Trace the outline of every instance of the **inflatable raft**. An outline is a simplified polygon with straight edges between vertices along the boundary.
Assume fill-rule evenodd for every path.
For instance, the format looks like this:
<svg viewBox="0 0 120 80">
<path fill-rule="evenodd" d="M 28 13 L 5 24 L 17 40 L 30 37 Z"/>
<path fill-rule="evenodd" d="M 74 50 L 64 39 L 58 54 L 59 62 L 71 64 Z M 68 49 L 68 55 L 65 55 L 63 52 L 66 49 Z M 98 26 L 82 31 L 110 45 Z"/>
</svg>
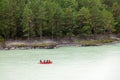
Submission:
<svg viewBox="0 0 120 80">
<path fill-rule="evenodd" d="M 41 59 L 39 63 L 42 64 L 51 64 L 54 63 L 50 60 L 44 60 L 43 62 Z"/>
</svg>

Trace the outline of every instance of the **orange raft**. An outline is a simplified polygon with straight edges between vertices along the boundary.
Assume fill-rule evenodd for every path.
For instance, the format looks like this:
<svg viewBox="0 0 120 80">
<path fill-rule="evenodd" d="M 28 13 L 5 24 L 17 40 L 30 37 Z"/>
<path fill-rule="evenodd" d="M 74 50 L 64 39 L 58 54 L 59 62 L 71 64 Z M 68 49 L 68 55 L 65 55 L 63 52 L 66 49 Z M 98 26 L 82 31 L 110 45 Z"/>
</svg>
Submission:
<svg viewBox="0 0 120 80">
<path fill-rule="evenodd" d="M 51 64 L 54 63 L 50 60 L 43 60 L 45 61 L 40 60 L 40 64 Z"/>
</svg>

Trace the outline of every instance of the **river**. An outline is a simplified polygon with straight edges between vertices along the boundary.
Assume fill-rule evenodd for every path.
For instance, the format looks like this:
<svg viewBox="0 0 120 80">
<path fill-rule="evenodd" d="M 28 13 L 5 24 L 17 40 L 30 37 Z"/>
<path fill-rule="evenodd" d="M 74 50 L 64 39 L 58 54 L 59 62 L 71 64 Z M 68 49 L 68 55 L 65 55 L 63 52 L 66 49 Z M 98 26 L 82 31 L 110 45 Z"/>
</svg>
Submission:
<svg viewBox="0 0 120 80">
<path fill-rule="evenodd" d="M 120 80 L 120 44 L 113 44 L 111 45 L 96 46 L 86 47 L 77 47 L 73 46 L 67 47 L 62 47 L 54 49 L 40 49 L 22 50 L 1 50 L 0 53 L 0 80 Z M 49 59 L 53 61 L 53 64 L 39 64 L 39 60 L 42 59 L 40 60 Z"/>
</svg>

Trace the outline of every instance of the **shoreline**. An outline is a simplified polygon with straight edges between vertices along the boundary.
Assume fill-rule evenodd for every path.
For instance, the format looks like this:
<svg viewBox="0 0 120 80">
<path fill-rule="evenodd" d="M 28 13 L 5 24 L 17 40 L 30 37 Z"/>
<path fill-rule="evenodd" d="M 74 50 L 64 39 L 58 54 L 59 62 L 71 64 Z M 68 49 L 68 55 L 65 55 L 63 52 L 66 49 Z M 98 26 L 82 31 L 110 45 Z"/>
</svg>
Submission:
<svg viewBox="0 0 120 80">
<path fill-rule="evenodd" d="M 62 41 L 64 42 L 50 40 L 36 41 L 31 41 L 31 42 L 23 40 L 17 41 L 12 40 L 14 41 L 6 41 L 4 46 L 2 47 L 0 47 L 0 50 L 13 50 L 18 49 L 22 50 L 33 49 L 52 49 L 61 47 L 70 46 L 86 47 L 89 46 L 99 46 L 111 44 L 120 43 L 120 39 L 116 39 L 108 38 L 110 39 L 95 40 L 79 40 L 71 42 L 69 40 L 67 41 Z"/>
</svg>

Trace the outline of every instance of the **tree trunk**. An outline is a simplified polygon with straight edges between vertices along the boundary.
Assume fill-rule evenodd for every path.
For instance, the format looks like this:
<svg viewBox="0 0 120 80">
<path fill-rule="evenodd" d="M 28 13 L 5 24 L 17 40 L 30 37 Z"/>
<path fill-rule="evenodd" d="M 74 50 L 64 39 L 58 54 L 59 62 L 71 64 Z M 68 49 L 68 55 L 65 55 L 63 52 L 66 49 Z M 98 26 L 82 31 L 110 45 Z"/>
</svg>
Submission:
<svg viewBox="0 0 120 80">
<path fill-rule="evenodd" d="M 29 21 L 29 25 L 28 29 L 29 27 L 28 32 L 28 42 L 30 39 L 30 23 Z"/>
<path fill-rule="evenodd" d="M 51 29 L 52 39 L 53 41 L 53 32 L 54 34 L 53 29 L 53 23 L 51 23 L 52 25 L 51 24 Z"/>
<path fill-rule="evenodd" d="M 41 21 L 40 28 L 40 41 L 42 38 L 42 31 L 43 23 Z"/>
</svg>

